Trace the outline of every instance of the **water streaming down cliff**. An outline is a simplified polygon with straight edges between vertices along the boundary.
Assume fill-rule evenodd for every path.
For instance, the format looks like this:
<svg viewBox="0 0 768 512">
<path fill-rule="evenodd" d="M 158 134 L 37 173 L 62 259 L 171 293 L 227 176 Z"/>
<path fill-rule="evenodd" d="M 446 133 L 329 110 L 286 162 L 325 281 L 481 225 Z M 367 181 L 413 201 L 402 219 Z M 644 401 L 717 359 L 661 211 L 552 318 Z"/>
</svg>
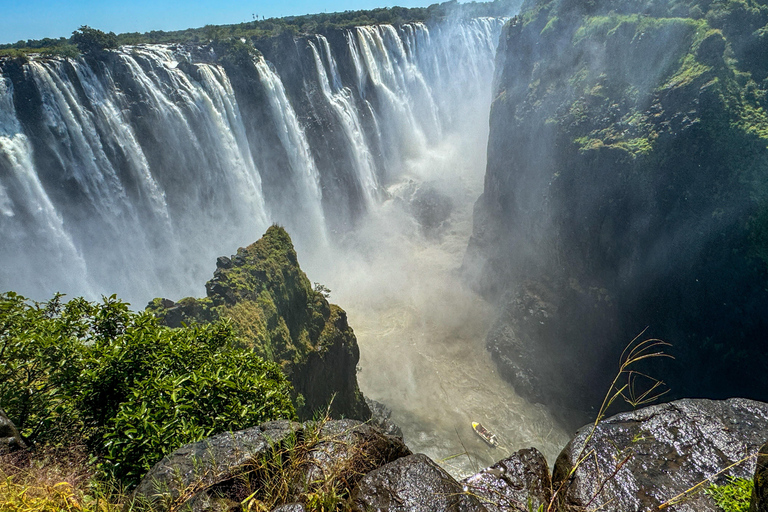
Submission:
<svg viewBox="0 0 768 512">
<path fill-rule="evenodd" d="M 116 293 L 139 307 L 153 296 L 200 296 L 214 259 L 258 238 L 270 223 L 282 223 L 292 235 L 302 264 L 311 278 L 328 284 L 358 332 L 361 349 L 361 386 L 364 392 L 389 404 L 413 448 L 440 459 L 469 449 L 473 457 L 452 460 L 454 473 L 467 473 L 476 462 L 493 463 L 493 456 L 467 429 L 468 422 L 478 418 L 498 430 L 509 449 L 535 444 L 552 457 L 564 439 L 543 411 L 525 404 L 497 376 L 480 345 L 489 317 L 485 304 L 461 286 L 455 273 L 468 238 L 472 204 L 482 188 L 494 54 L 502 20 L 483 18 L 454 23 L 364 27 L 322 35 L 276 39 L 251 61 L 219 59 L 206 48 L 171 46 L 130 46 L 102 57 L 73 60 L 42 59 L 23 64 L 3 62 L 0 86 L 0 287 L 44 299 L 56 291 L 93 296 Z"/>
</svg>

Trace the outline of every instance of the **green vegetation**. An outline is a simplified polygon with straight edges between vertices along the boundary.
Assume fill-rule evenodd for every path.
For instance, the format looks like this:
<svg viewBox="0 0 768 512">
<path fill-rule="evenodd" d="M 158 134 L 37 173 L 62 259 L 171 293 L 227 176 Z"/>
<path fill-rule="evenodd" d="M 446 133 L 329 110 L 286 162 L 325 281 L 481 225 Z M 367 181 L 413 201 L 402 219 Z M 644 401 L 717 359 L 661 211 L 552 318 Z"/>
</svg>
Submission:
<svg viewBox="0 0 768 512">
<path fill-rule="evenodd" d="M 754 486 L 753 479 L 729 477 L 727 484 L 721 485 L 712 484 L 709 488 L 705 490 L 705 494 L 710 496 L 724 512 L 749 512 L 750 500 Z"/>
<path fill-rule="evenodd" d="M 117 35 L 113 32 L 107 33 L 87 26 L 83 26 L 72 33 L 71 42 L 83 53 L 88 54 L 101 52 L 107 49 L 113 49 L 118 47 Z"/>
<path fill-rule="evenodd" d="M 268 38 L 286 34 L 290 35 L 324 33 L 340 29 L 376 24 L 399 24 L 417 22 L 437 21 L 451 16 L 468 17 L 509 15 L 516 11 L 519 0 L 495 0 L 488 2 L 475 2 L 459 3 L 453 0 L 420 8 L 393 7 L 330 13 L 311 14 L 259 20 L 255 14 L 252 21 L 227 25 L 207 25 L 201 28 L 193 28 L 177 31 L 154 31 L 139 33 L 108 34 L 86 26 L 82 27 L 69 38 L 30 40 L 0 45 L 0 57 L 22 58 L 31 53 L 71 57 L 76 56 L 76 49 L 85 54 L 123 45 L 180 43 L 185 44 L 203 44 Z"/>
<path fill-rule="evenodd" d="M 0 355 L 4 363 L 0 369 L 0 404 L 28 442 L 39 445 L 58 446 L 82 443 L 101 461 L 101 469 L 127 484 L 132 484 L 163 455 L 176 447 L 223 431 L 237 430 L 276 418 L 295 418 L 295 413 L 290 398 L 290 386 L 276 364 L 265 361 L 245 348 L 228 322 L 171 329 L 162 325 L 149 313 L 134 313 L 113 296 L 97 304 L 77 298 L 63 304 L 60 294 L 45 303 L 30 302 L 15 293 L 0 294 Z"/>
</svg>

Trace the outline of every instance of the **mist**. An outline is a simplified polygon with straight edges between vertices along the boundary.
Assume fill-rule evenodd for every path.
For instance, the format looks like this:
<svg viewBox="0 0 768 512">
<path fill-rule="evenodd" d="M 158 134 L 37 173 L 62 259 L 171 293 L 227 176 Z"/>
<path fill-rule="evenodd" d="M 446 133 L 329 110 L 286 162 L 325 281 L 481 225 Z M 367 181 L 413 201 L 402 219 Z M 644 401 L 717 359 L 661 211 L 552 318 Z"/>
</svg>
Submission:
<svg viewBox="0 0 768 512">
<path fill-rule="evenodd" d="M 544 407 L 529 404 L 499 377 L 483 343 L 496 311 L 470 288 L 460 270 L 472 228 L 473 205 L 483 189 L 495 53 L 503 19 L 482 18 L 425 24 L 362 27 L 330 34 L 277 39 L 250 63 L 220 59 L 203 49 L 169 45 L 125 47 L 101 61 L 42 59 L 23 64 L 3 63 L 0 93 L 0 234 L 3 239 L 0 286 L 43 301 L 58 291 L 92 299 L 115 293 L 138 309 L 155 297 L 202 296 L 219 257 L 257 240 L 272 222 L 285 226 L 296 246 L 300 264 L 310 279 L 331 288 L 331 300 L 346 310 L 362 353 L 357 375 L 363 394 L 388 406 L 412 450 L 428 454 L 458 476 L 467 476 L 511 451 L 535 445 L 552 461 L 567 437 Z M 492 450 L 471 430 L 471 421 L 480 421 L 497 434 L 502 449 Z"/>
</svg>

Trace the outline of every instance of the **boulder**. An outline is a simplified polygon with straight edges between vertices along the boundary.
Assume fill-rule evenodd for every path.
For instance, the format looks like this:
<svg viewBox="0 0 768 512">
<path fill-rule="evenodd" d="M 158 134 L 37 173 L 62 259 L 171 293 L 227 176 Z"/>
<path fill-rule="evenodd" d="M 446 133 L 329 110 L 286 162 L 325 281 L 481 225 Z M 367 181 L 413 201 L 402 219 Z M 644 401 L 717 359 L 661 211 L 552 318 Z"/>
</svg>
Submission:
<svg viewBox="0 0 768 512">
<path fill-rule="evenodd" d="M 395 436 L 403 439 L 403 434 L 401 428 L 391 420 L 391 411 L 387 406 L 380 402 L 375 401 L 366 397 L 365 401 L 371 412 L 370 424 L 382 430 L 385 434 Z"/>
<path fill-rule="evenodd" d="M 616 415 L 602 421 L 595 427 L 588 425 L 580 429 L 557 459 L 553 474 L 553 487 L 561 506 L 575 509 L 603 509 L 625 511 L 657 510 L 660 505 L 671 500 L 677 504 L 672 511 L 720 512 L 713 500 L 701 492 L 708 482 L 724 484 L 727 476 L 747 478 L 753 474 L 755 467 L 754 455 L 763 443 L 768 426 L 768 404 L 744 399 L 717 401 L 701 399 L 684 399 Z"/>
<path fill-rule="evenodd" d="M 311 488 L 314 482 L 322 482 L 334 475 L 341 474 L 360 475 L 400 458 L 412 454 L 400 437 L 387 435 L 377 428 L 354 420 L 327 421 L 318 432 L 318 442 L 312 446 L 307 455 L 306 480 L 307 488 Z"/>
<path fill-rule="evenodd" d="M 416 454 L 406 457 L 400 458 L 369 473 L 362 478 L 352 496 L 352 510 L 362 512 L 385 511 L 432 512 L 447 511 L 466 512 L 487 510 L 477 498 L 466 492 L 460 484 L 424 454 Z"/>
<path fill-rule="evenodd" d="M 750 512 L 768 512 L 768 443 L 765 443 L 759 450 L 753 479 L 754 485 L 754 490 L 751 498 L 750 507 Z"/>
<path fill-rule="evenodd" d="M 210 500 L 206 492 L 216 485 L 236 477 L 245 465 L 301 429 L 301 424 L 287 421 L 274 421 L 241 431 L 224 433 L 193 443 L 183 446 L 165 457 L 146 474 L 135 491 L 135 496 L 138 500 L 150 502 L 155 510 L 167 510 L 171 504 L 182 506 L 186 503 L 193 509 L 198 508 L 197 504 Z"/>
<path fill-rule="evenodd" d="M 309 493 L 322 494 L 343 491 L 339 486 L 349 489 L 367 472 L 411 453 L 400 438 L 386 435 L 375 427 L 353 420 L 331 420 L 318 425 L 308 422 L 303 425 L 286 421 L 275 421 L 238 432 L 220 434 L 199 442 L 186 445 L 166 457 L 148 472 L 136 490 L 136 501 L 149 504 L 156 511 L 183 509 L 195 512 L 240 510 L 242 501 L 250 497 L 258 510 L 276 506 L 284 512 L 304 510 L 303 499 Z M 279 483 L 280 495 L 257 492 L 264 482 Z"/>
<path fill-rule="evenodd" d="M 272 512 L 306 512 L 306 508 L 300 503 L 291 503 L 289 504 L 282 505 L 272 510 Z"/>
<path fill-rule="evenodd" d="M 0 409 L 0 454 L 9 453 L 21 449 L 26 448 L 26 446 L 14 424 L 6 415 L 2 409 Z"/>
<path fill-rule="evenodd" d="M 520 450 L 507 458 L 462 481 L 465 489 L 471 494 L 481 500 L 486 509 L 490 512 L 527 512 L 531 510 L 538 510 L 542 504 L 546 510 L 551 498 L 551 479 L 548 465 L 544 456 L 534 448 Z"/>
</svg>

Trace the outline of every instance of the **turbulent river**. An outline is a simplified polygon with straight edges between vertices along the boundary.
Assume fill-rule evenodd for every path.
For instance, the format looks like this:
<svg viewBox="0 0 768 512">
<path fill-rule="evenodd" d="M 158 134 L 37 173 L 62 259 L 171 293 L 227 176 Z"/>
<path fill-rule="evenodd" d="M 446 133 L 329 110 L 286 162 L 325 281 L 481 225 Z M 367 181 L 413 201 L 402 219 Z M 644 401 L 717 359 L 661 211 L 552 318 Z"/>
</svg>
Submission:
<svg viewBox="0 0 768 512">
<path fill-rule="evenodd" d="M 455 22 L 364 27 L 322 35 L 280 39 L 247 62 L 220 59 L 206 49 L 177 46 L 128 46 L 96 59 L 34 59 L 26 64 L 0 60 L 0 287 L 44 300 L 57 291 L 94 298 L 115 293 L 139 308 L 153 297 L 201 296 L 216 259 L 256 240 L 272 222 L 286 226 L 295 243 L 301 264 L 310 278 L 331 288 L 331 299 L 347 310 L 362 351 L 358 377 L 365 394 L 389 406 L 413 450 L 427 453 L 458 475 L 468 474 L 522 447 L 537 446 L 552 460 L 567 438 L 543 409 L 524 402 L 498 377 L 482 343 L 492 317 L 491 308 L 466 288 L 458 272 L 471 230 L 472 206 L 482 189 L 496 45 L 504 19 L 482 18 Z M 469 426 L 475 419 L 497 433 L 501 446 L 496 450 L 486 447 Z"/>
</svg>

